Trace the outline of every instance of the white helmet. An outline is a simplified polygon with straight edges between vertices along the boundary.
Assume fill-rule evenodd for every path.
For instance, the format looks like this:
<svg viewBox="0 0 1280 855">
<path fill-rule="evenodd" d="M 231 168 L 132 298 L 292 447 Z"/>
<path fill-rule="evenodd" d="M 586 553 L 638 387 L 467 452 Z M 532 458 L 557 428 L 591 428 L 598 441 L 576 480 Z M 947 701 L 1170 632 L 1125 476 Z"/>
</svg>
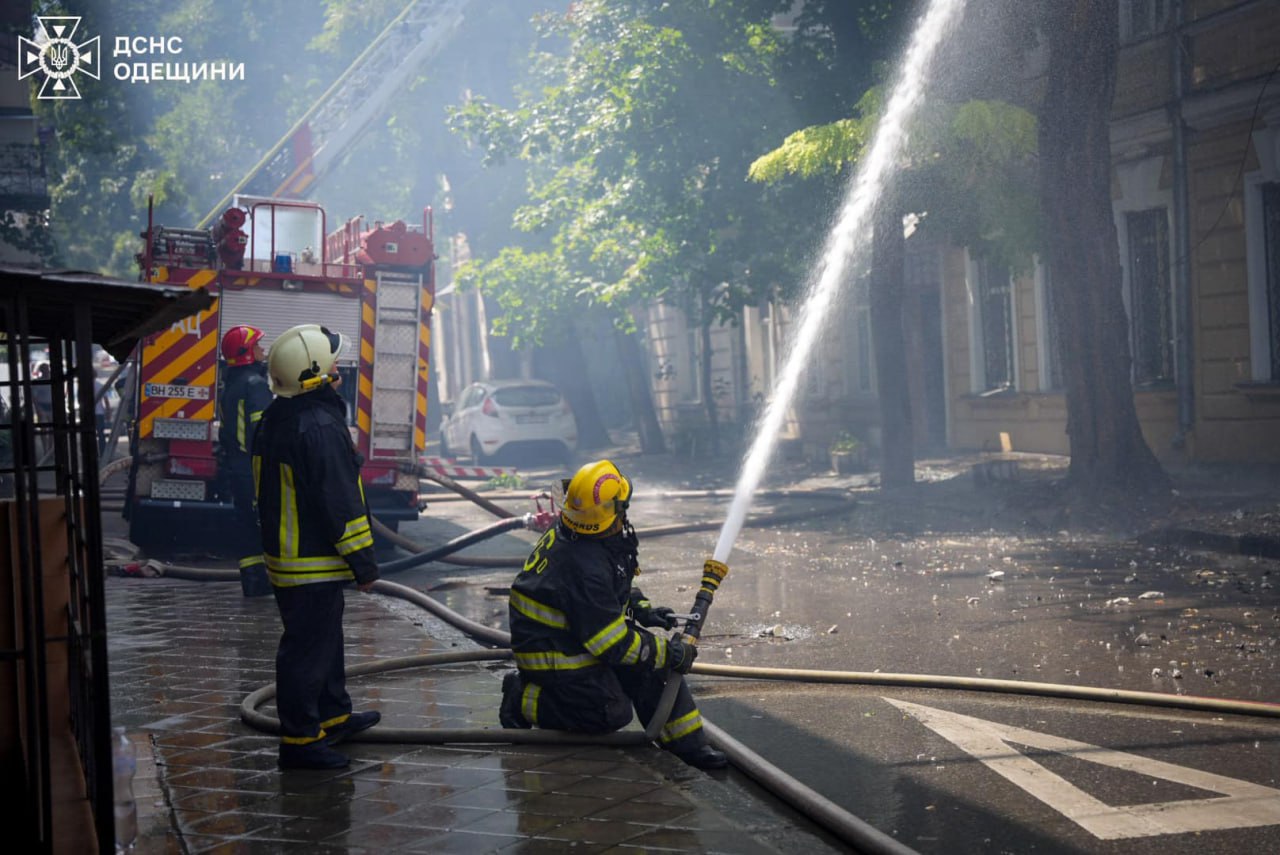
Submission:
<svg viewBox="0 0 1280 855">
<path fill-rule="evenodd" d="M 336 379 L 335 363 L 346 342 L 343 336 L 317 324 L 302 324 L 286 330 L 272 343 L 268 358 L 268 372 L 271 391 L 278 396 L 289 398 L 314 390 Z"/>
</svg>

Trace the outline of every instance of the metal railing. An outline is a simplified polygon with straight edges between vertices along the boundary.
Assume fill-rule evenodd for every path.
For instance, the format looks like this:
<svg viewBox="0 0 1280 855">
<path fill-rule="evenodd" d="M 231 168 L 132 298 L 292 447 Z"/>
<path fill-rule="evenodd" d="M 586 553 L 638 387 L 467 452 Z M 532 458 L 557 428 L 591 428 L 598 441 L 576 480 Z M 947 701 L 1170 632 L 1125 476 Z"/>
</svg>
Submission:
<svg viewBox="0 0 1280 855">
<path fill-rule="evenodd" d="M 0 661 L 5 667 L 5 679 L 19 689 L 0 698 L 14 727 L 0 737 L 20 747 L 21 767 L 5 771 L 16 779 L 24 801 L 15 813 L 25 821 L 11 831 L 20 851 L 51 852 L 73 824 L 54 800 L 57 746 L 73 737 L 92 815 L 99 852 L 113 850 L 112 774 L 104 592 L 91 329 L 88 306 L 76 307 L 75 338 L 39 338 L 32 332 L 29 294 L 18 287 L 0 296 L 0 325 L 3 374 L 0 378 L 0 499 L 10 552 L 0 558 L 12 580 L 14 622 L 0 636 Z M 40 349 L 49 372 L 38 374 L 32 363 Z"/>
</svg>

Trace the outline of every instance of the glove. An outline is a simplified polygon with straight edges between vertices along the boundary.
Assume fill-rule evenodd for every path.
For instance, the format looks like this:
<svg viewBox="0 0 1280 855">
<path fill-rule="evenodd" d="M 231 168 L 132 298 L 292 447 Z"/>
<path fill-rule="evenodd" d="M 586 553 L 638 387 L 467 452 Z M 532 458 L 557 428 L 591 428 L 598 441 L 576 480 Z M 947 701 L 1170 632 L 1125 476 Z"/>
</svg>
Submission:
<svg viewBox="0 0 1280 855">
<path fill-rule="evenodd" d="M 688 674 L 697 655 L 697 648 L 694 644 L 671 638 L 668 642 L 668 666 L 671 671 L 683 674 Z"/>
<path fill-rule="evenodd" d="M 644 627 L 653 628 L 673 629 L 678 624 L 674 616 L 674 610 L 667 607 L 654 607 L 646 598 L 632 602 L 632 613 L 635 621 Z"/>
</svg>

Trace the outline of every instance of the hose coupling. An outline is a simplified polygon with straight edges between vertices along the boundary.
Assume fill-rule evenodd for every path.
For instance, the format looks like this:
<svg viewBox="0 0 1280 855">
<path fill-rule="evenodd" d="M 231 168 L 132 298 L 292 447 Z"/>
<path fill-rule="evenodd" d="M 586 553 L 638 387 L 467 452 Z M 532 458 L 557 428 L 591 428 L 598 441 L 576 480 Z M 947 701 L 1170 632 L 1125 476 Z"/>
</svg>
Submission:
<svg viewBox="0 0 1280 855">
<path fill-rule="evenodd" d="M 529 512 L 523 515 L 522 520 L 526 529 L 542 533 L 547 531 L 555 525 L 555 516 L 552 512 L 541 509 L 535 512 Z"/>
</svg>

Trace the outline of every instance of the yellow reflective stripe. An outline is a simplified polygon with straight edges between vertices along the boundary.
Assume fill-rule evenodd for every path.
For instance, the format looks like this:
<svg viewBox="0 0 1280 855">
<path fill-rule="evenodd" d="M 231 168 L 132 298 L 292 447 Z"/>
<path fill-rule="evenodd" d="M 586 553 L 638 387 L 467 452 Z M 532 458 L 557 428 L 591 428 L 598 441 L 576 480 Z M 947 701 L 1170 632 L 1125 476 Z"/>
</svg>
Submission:
<svg viewBox="0 0 1280 855">
<path fill-rule="evenodd" d="M 238 565 L 240 569 L 244 569 L 250 567 L 263 564 L 264 562 L 263 554 L 254 554 L 256 555 L 247 556 L 239 559 Z"/>
<path fill-rule="evenodd" d="M 347 555 L 364 548 L 371 547 L 374 543 L 367 515 L 361 515 L 347 523 L 342 536 L 335 545 L 338 552 L 343 555 Z"/>
<path fill-rule="evenodd" d="M 553 628 L 564 629 L 568 627 L 566 615 L 558 609 L 542 604 L 516 590 L 511 590 L 509 595 L 510 605 L 522 614 L 534 621 Z"/>
<path fill-rule="evenodd" d="M 268 554 L 265 557 L 268 568 L 280 572 L 310 572 L 326 570 L 346 570 L 350 567 L 341 556 L 319 556 L 305 557 L 275 556 Z"/>
<path fill-rule="evenodd" d="M 641 637 L 639 633 L 634 633 L 632 642 L 629 648 L 621 660 L 621 664 L 626 665 L 633 665 L 637 663 L 642 646 L 641 641 Z"/>
<path fill-rule="evenodd" d="M 598 660 L 589 654 L 568 655 L 555 651 L 543 651 L 545 652 L 522 653 L 518 652 L 514 654 L 517 665 L 522 669 L 534 671 L 563 670 L 572 670 L 595 666 L 599 664 Z"/>
<path fill-rule="evenodd" d="M 699 711 L 695 710 L 679 718 L 669 721 L 663 728 L 660 737 L 661 742 L 671 742 L 687 736 L 702 727 L 702 721 Z"/>
<path fill-rule="evenodd" d="M 367 515 L 362 515 L 348 522 L 345 527 L 344 531 L 339 540 L 343 540 L 352 536 L 370 530 L 370 525 L 369 520 Z"/>
<path fill-rule="evenodd" d="M 350 713 L 346 713 L 322 722 L 321 723 L 321 729 L 327 729 L 342 724 L 350 718 Z"/>
<path fill-rule="evenodd" d="M 339 541 L 334 548 L 342 555 L 347 555 L 365 548 L 372 547 L 374 543 L 373 534 L 367 530 L 364 534 L 348 541 Z"/>
<path fill-rule="evenodd" d="M 667 638 L 656 635 L 654 637 L 655 646 L 654 657 L 654 669 L 660 669 L 666 667 L 668 656 L 668 647 Z"/>
<path fill-rule="evenodd" d="M 281 555 L 285 557 L 297 556 L 298 540 L 297 498 L 292 469 L 288 464 L 280 463 L 280 488 L 281 492 L 280 503 L 279 544 Z"/>
<path fill-rule="evenodd" d="M 537 724 L 537 715 L 540 696 L 543 687 L 537 684 L 531 683 L 526 685 L 522 693 L 521 706 L 522 704 L 522 713 L 528 722 L 535 725 Z"/>
<path fill-rule="evenodd" d="M 304 745 L 314 743 L 323 739 L 325 734 L 322 731 L 319 735 L 308 737 L 298 737 L 282 736 L 281 741 L 286 744 L 297 745 Z"/>
<path fill-rule="evenodd" d="M 586 649 L 597 656 L 601 655 L 624 638 L 628 630 L 624 617 L 620 616 L 610 623 L 583 644 Z"/>
<path fill-rule="evenodd" d="M 349 582 L 354 580 L 354 575 L 349 571 L 328 571 L 313 573 L 281 574 L 268 570 L 268 578 L 273 585 L 279 587 L 293 587 L 313 583 L 336 581 Z"/>
<path fill-rule="evenodd" d="M 261 420 L 265 411 L 257 411 L 250 414 L 250 418 L 249 419 L 250 423 L 255 423 Z"/>
<path fill-rule="evenodd" d="M 246 444 L 246 433 L 247 423 L 245 409 L 246 401 L 242 398 L 237 403 L 236 426 L 236 435 L 238 448 L 243 451 L 248 451 Z"/>
</svg>

